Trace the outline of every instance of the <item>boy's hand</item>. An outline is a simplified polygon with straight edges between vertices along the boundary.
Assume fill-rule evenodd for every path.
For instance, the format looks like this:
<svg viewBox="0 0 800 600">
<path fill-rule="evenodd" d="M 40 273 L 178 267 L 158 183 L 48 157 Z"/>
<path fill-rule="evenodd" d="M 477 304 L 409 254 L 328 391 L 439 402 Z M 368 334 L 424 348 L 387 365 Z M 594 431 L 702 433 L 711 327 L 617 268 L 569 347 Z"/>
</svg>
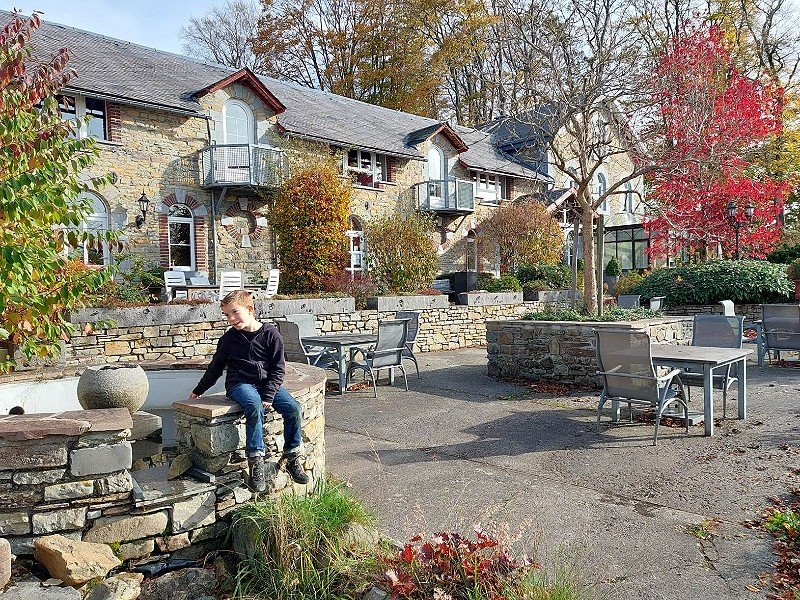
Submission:
<svg viewBox="0 0 800 600">
<path fill-rule="evenodd" d="M 189 400 L 194 399 L 199 397 L 198 394 L 193 393 L 195 392 L 190 392 L 188 396 L 188 398 Z"/>
<path fill-rule="evenodd" d="M 262 401 L 263 408 L 265 411 L 270 409 L 272 403 L 270 402 Z"/>
</svg>

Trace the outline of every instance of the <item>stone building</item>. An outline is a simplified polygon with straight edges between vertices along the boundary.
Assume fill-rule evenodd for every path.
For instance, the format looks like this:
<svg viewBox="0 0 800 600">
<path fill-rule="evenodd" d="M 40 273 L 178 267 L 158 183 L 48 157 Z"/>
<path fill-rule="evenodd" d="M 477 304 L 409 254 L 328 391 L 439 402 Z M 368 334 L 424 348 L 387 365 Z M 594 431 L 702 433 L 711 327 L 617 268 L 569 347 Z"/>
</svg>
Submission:
<svg viewBox="0 0 800 600">
<path fill-rule="evenodd" d="M 362 226 L 372 218 L 401 209 L 417 208 L 434 215 L 441 271 L 496 269 L 492 249 L 476 250 L 474 229 L 502 203 L 528 197 L 546 198 L 557 182 L 554 176 L 497 137 L 496 132 L 463 127 L 373 105 L 257 75 L 245 68 L 239 71 L 53 23 L 44 23 L 33 39 L 34 57 L 48 58 L 59 48 L 68 47 L 77 76 L 62 91 L 63 118 L 87 117 L 88 122 L 79 126 L 77 135 L 95 137 L 100 154 L 86 178 L 111 172 L 112 182 L 89 193 L 95 210 L 84 226 L 93 229 L 120 228 L 133 248 L 150 262 L 172 269 L 208 272 L 212 282 L 222 269 L 243 269 L 251 280 L 263 280 L 271 267 L 280 266 L 267 214 L 271 196 L 287 177 L 293 160 L 286 148 L 293 140 L 305 140 L 342 154 L 342 177 L 353 185 L 349 238 L 351 260 L 348 270 L 355 275 L 365 267 Z M 109 248 L 86 248 L 82 256 L 87 263 L 104 264 L 113 260 Z M 0 11 L 3 22 L 12 14 Z"/>
</svg>

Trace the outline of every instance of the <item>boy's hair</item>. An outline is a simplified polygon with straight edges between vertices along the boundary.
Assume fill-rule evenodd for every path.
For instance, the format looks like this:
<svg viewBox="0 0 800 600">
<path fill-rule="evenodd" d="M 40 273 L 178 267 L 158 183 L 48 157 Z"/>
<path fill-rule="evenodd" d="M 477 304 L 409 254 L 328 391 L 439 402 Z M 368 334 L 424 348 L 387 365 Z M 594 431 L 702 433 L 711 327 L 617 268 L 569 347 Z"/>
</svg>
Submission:
<svg viewBox="0 0 800 600">
<path fill-rule="evenodd" d="M 220 301 L 220 305 L 223 307 L 233 303 L 248 309 L 254 309 L 254 303 L 251 294 L 245 290 L 236 290 L 229 293 Z"/>
</svg>

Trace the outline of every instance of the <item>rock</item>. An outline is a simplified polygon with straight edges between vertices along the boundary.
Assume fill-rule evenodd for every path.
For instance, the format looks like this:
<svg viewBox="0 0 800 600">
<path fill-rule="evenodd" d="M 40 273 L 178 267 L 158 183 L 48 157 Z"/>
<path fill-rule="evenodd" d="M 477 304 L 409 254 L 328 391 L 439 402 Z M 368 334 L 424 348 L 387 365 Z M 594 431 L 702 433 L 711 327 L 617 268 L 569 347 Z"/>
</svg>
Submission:
<svg viewBox="0 0 800 600">
<path fill-rule="evenodd" d="M 0 538 L 0 590 L 7 584 L 10 579 L 11 571 L 11 550 L 10 543 L 4 538 Z"/>
<path fill-rule="evenodd" d="M 84 600 L 135 600 L 140 597 L 141 589 L 141 584 L 145 576 L 140 573 L 129 573 L 125 572 L 109 578 L 92 588 L 88 595 L 84 596 Z"/>
<path fill-rule="evenodd" d="M 52 577 L 58 578 L 71 585 L 80 585 L 91 579 L 98 577 L 103 577 L 112 569 L 121 565 L 121 561 L 115 556 L 108 545 L 72 540 L 60 535 L 51 535 L 39 539 L 34 542 L 35 552 L 35 558 L 45 566 Z"/>
<path fill-rule="evenodd" d="M 367 592 L 366 592 L 362 598 L 362 600 L 386 600 L 389 596 L 386 592 L 377 587 L 373 587 Z"/>
<path fill-rule="evenodd" d="M 213 571 L 200 568 L 188 568 L 172 572 L 144 583 L 141 588 L 140 600 L 196 600 L 204 596 L 212 596 L 212 591 L 216 584 L 216 580 Z"/>
<path fill-rule="evenodd" d="M 171 463 L 167 475 L 167 480 L 173 480 L 181 475 L 194 465 L 189 455 L 182 454 L 175 457 L 175 458 Z"/>
<path fill-rule="evenodd" d="M 105 517 L 98 519 L 85 535 L 84 539 L 88 541 L 105 543 L 124 542 L 136 540 L 155 535 L 161 535 L 167 527 L 168 521 L 167 513 L 164 511 L 150 514 L 116 517 Z"/>
<path fill-rule="evenodd" d="M 39 582 L 33 581 L 24 581 L 8 589 L 2 596 L 3 600 L 81 600 L 81 595 L 77 590 L 71 587 L 42 587 Z"/>
</svg>

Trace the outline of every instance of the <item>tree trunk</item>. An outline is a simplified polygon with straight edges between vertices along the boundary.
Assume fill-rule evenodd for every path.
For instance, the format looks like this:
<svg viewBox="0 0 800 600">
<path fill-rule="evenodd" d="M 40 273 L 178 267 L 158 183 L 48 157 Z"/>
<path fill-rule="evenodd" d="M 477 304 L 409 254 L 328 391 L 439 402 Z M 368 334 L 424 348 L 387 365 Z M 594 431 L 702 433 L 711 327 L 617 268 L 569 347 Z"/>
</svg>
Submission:
<svg viewBox="0 0 800 600">
<path fill-rule="evenodd" d="M 587 313 L 592 315 L 597 314 L 597 297 L 595 247 L 594 233 L 593 212 L 590 208 L 583 210 L 581 217 L 582 227 L 583 252 L 584 268 L 584 301 Z"/>
</svg>

